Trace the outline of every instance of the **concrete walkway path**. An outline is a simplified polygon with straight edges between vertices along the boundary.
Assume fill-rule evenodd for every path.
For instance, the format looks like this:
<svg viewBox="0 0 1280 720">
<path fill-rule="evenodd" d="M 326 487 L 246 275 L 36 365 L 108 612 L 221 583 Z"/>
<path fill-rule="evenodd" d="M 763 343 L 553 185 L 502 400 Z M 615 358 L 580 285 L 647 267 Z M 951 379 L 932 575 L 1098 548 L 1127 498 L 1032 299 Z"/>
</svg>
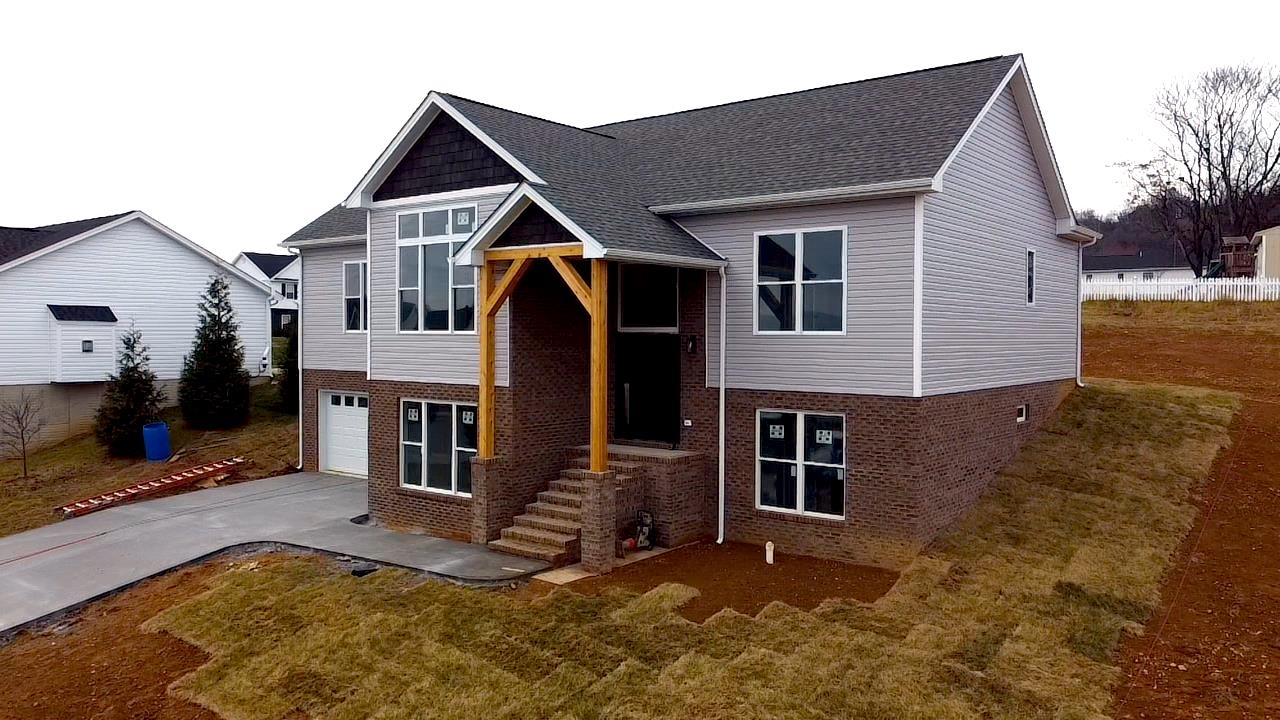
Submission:
<svg viewBox="0 0 1280 720">
<path fill-rule="evenodd" d="M 0 539 L 0 635 L 60 610 L 65 610 L 151 576 L 232 547 L 256 543 L 277 543 L 298 546 L 415 569 L 456 581 L 483 584 L 513 580 L 547 568 L 546 563 L 499 554 L 478 545 L 391 531 L 349 522 L 367 509 L 367 481 L 320 473 L 298 473 L 171 496 L 100 511 Z"/>
</svg>

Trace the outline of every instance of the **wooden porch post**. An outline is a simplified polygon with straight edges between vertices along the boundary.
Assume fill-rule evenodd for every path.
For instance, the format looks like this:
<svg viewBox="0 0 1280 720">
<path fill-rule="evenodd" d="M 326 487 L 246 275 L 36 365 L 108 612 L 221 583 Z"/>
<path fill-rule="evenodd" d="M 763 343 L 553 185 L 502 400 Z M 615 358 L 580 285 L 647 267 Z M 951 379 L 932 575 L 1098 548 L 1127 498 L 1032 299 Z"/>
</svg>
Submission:
<svg viewBox="0 0 1280 720">
<path fill-rule="evenodd" d="M 478 331 L 480 336 L 478 413 L 480 418 L 478 445 L 478 457 L 484 459 L 494 458 L 496 441 L 495 385 L 496 333 L 495 323 L 496 311 L 490 306 L 494 285 L 492 261 L 485 259 L 478 268 L 479 302 L 480 306 Z"/>
<path fill-rule="evenodd" d="M 590 393 L 590 471 L 595 472 L 605 472 L 608 468 L 607 429 L 607 266 L 604 259 L 591 259 L 592 276 L 590 317 L 591 322 Z"/>
</svg>

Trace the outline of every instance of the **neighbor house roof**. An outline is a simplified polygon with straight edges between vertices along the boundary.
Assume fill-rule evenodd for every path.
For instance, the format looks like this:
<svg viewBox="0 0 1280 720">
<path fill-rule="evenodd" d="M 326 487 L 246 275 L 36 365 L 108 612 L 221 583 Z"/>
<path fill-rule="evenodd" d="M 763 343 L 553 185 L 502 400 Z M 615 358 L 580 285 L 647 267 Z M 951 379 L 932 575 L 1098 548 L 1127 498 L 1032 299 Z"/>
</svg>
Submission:
<svg viewBox="0 0 1280 720">
<path fill-rule="evenodd" d="M 241 253 L 248 259 L 268 278 L 273 278 L 297 259 L 297 255 L 289 254 L 275 254 L 252 252 Z"/>
<path fill-rule="evenodd" d="M 347 208 L 342 205 L 336 205 L 295 232 L 284 241 L 285 245 L 302 241 L 353 237 L 354 236 L 365 237 L 367 228 L 366 210 L 359 208 Z"/>
<path fill-rule="evenodd" d="M 12 261 L 116 220 L 131 213 L 126 212 L 102 217 L 28 228 L 0 227 L 0 267 Z"/>
<path fill-rule="evenodd" d="M 1180 249 L 1172 244 L 1167 245 L 1152 245 L 1144 247 L 1136 254 L 1122 255 L 1085 254 L 1082 259 L 1083 271 L 1113 271 L 1167 269 L 1189 267 Z"/>
<path fill-rule="evenodd" d="M 675 257 L 716 264 L 724 260 L 683 229 L 669 215 L 940 190 L 946 168 L 1002 90 L 1012 87 L 1063 236 L 1085 243 L 1097 237 L 1076 224 L 1020 57 L 1016 54 L 587 128 L 577 128 L 449 94 L 431 92 L 342 205 L 350 208 L 371 206 L 373 194 L 437 115 L 445 112 L 501 157 L 525 180 L 494 215 L 516 214 L 535 201 L 583 239 L 588 256 L 626 259 L 641 256 Z M 482 227 L 462 253 L 492 241 L 504 222 L 501 217 Z"/>
<path fill-rule="evenodd" d="M 66 305 L 48 304 L 48 308 L 56 320 L 72 322 L 107 322 L 112 323 L 117 322 L 117 317 L 109 306 L 77 305 Z"/>
</svg>

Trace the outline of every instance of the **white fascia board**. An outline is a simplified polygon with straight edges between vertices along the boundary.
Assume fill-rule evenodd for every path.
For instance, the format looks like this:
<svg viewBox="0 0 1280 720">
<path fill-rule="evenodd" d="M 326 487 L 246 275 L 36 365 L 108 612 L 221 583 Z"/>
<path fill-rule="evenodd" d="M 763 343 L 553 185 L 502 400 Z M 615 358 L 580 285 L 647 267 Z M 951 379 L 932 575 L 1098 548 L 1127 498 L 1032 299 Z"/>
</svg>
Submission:
<svg viewBox="0 0 1280 720">
<path fill-rule="evenodd" d="M 1034 156 L 1056 217 L 1074 224 L 1075 218 L 1056 158 L 1049 140 L 1046 128 L 1026 70 L 1023 58 L 1019 56 L 937 172 L 934 178 L 935 189 L 942 190 L 945 173 L 1006 88 L 1011 89 Z"/>
<path fill-rule="evenodd" d="M 446 113 L 524 177 L 525 181 L 536 184 L 547 184 L 539 176 L 454 107 L 437 92 L 432 91 L 424 100 L 352 191 L 343 203 L 344 207 L 367 207 L 371 201 L 373 190 L 384 180 L 440 112 Z"/>
<path fill-rule="evenodd" d="M 611 261 L 654 264 L 695 269 L 714 270 L 727 266 L 728 262 L 724 260 L 703 259 L 649 252 L 606 248 L 604 254 L 604 258 Z"/>
<path fill-rule="evenodd" d="M 513 191 L 519 185 L 514 183 L 487 186 L 413 196 L 372 202 L 368 203 L 368 207 L 374 209 L 390 209 L 411 206 L 450 202 L 461 200 L 465 200 L 500 194 L 506 195 Z"/>
<path fill-rule="evenodd" d="M 302 250 L 302 249 L 318 247 L 326 247 L 362 243 L 366 242 L 366 236 L 358 235 L 352 235 L 327 238 L 315 238 L 292 241 L 284 241 L 278 244 L 281 248 Z"/>
<path fill-rule="evenodd" d="M 499 237 L 529 205 L 535 204 L 546 212 L 583 244 L 583 258 L 603 258 L 606 250 L 593 237 L 528 184 L 522 182 L 486 220 L 459 251 L 455 258 L 458 265 L 477 266 L 481 263 L 475 252 L 487 249 L 491 243 Z"/>
<path fill-rule="evenodd" d="M 870 184 L 723 199 L 650 206 L 649 210 L 660 215 L 680 214 L 690 215 L 773 208 L 778 207 L 891 197 L 934 192 L 934 178 L 917 178 L 912 179 Z"/>
<path fill-rule="evenodd" d="M 1061 239 L 1079 243 L 1086 247 L 1094 244 L 1103 237 L 1102 233 L 1087 227 L 1079 225 L 1069 220 L 1059 219 L 1056 225 L 1057 236 Z"/>
</svg>

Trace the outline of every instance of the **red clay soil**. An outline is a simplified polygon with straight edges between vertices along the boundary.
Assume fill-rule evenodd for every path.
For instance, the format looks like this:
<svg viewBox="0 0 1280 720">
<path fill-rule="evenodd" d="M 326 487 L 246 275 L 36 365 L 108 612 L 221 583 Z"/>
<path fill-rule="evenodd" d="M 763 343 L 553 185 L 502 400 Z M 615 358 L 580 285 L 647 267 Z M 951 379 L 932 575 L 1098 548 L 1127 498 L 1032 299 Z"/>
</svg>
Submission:
<svg viewBox="0 0 1280 720">
<path fill-rule="evenodd" d="M 1116 693 L 1113 712 L 1119 719 L 1156 718 L 1280 718 L 1280 528 L 1280 351 L 1272 338 L 1224 337 L 1208 330 L 1201 332 L 1178 331 L 1144 336 L 1133 331 L 1106 331 L 1086 334 L 1086 375 L 1217 387 L 1242 393 L 1247 398 L 1231 429 L 1232 446 L 1216 459 L 1208 482 L 1194 498 L 1202 511 L 1162 589 L 1162 605 L 1141 635 L 1125 639 L 1119 661 L 1123 676 Z"/>
<path fill-rule="evenodd" d="M 698 589 L 702 594 L 680 609 L 681 616 L 699 623 L 724 608 L 730 608 L 753 616 L 773 600 L 807 610 L 814 608 L 827 598 L 850 598 L 870 602 L 884 595 L 898 578 L 898 573 L 889 570 L 800 556 L 776 554 L 774 565 L 765 564 L 763 548 L 739 543 L 728 543 L 718 546 L 710 541 L 675 549 L 651 559 L 622 567 L 605 576 L 581 580 L 567 585 L 570 590 L 585 594 L 595 594 L 616 586 L 642 593 L 664 582 L 682 583 Z"/>
<path fill-rule="evenodd" d="M 50 629 L 24 634 L 0 651 L 0 720 L 64 720 L 87 717 L 96 720 L 217 720 L 217 714 L 166 694 L 168 684 L 208 661 L 203 651 L 165 633 L 143 633 L 138 626 L 161 611 L 205 591 L 207 579 L 225 570 L 226 564 L 214 561 L 151 580 L 111 598 L 92 605 Z"/>
</svg>

